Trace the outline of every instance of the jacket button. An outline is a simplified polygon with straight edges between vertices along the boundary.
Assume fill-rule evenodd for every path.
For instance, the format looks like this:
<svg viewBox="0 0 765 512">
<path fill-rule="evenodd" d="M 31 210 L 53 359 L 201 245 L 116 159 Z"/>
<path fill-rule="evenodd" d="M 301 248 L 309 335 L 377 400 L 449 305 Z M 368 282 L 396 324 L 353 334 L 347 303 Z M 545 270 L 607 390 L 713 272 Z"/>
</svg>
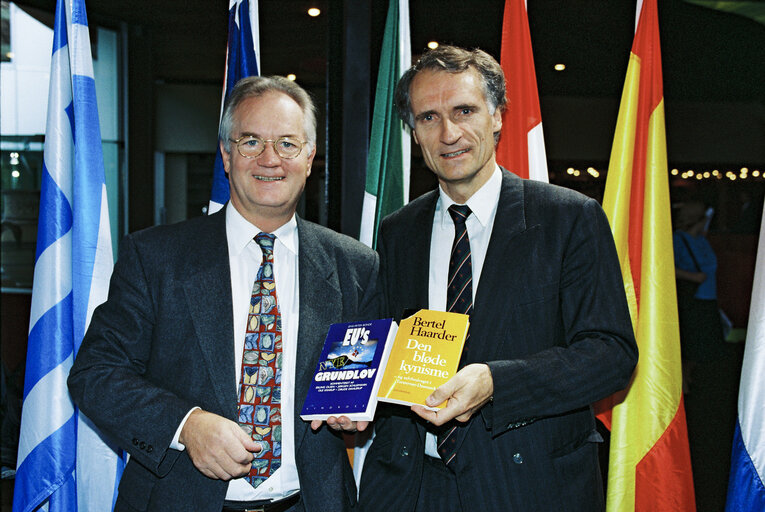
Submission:
<svg viewBox="0 0 765 512">
<path fill-rule="evenodd" d="M 146 443 L 142 441 L 139 444 L 140 449 L 145 449 L 146 445 Z"/>
<path fill-rule="evenodd" d="M 522 464 L 523 462 L 523 458 L 521 454 L 519 453 L 515 453 L 513 456 L 513 462 L 517 464 Z"/>
<path fill-rule="evenodd" d="M 138 446 L 139 442 L 137 438 L 133 438 L 132 441 L 133 445 Z"/>
<path fill-rule="evenodd" d="M 401 457 L 405 457 L 409 455 L 409 452 L 407 447 L 405 446 L 403 446 L 400 452 Z"/>
<path fill-rule="evenodd" d="M 148 445 L 146 449 L 147 453 L 152 453 L 153 451 L 153 447 L 152 445 Z"/>
</svg>

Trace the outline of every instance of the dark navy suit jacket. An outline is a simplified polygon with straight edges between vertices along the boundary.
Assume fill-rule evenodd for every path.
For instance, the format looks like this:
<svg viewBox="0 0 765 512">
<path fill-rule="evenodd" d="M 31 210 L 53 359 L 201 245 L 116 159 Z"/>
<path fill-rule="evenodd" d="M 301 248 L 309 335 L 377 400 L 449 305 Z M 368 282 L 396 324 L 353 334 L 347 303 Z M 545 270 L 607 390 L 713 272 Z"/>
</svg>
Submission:
<svg viewBox="0 0 765 512">
<path fill-rule="evenodd" d="M 617 256 L 607 219 L 597 202 L 571 190 L 521 179 L 503 170 L 502 186 L 495 220 L 474 303 L 466 363 L 488 362 L 494 382 L 494 399 L 470 419 L 466 435 L 450 467 L 456 472 L 461 510 L 545 511 L 560 510 L 598 511 L 605 507 L 597 454 L 598 433 L 590 404 L 627 386 L 638 357 Z M 381 404 L 375 423 L 376 436 L 365 461 L 360 490 L 360 510 L 405 512 L 414 510 L 422 477 L 425 427 L 406 407 Z M 388 314 L 399 318 L 403 309 L 427 307 L 431 231 L 438 194 L 434 190 L 384 219 L 380 234 L 381 276 Z"/>
<path fill-rule="evenodd" d="M 186 413 L 195 405 L 235 421 L 237 412 L 231 286 L 224 214 L 223 210 L 213 216 L 196 218 L 176 225 L 156 227 L 125 237 L 112 278 L 108 301 L 96 310 L 68 380 L 73 400 L 98 427 L 131 455 L 120 483 L 117 510 L 186 510 L 220 512 L 228 483 L 207 478 L 194 467 L 187 453 L 168 448 L 176 430 Z M 378 255 L 354 240 L 298 218 L 300 307 L 295 396 L 295 455 L 305 510 L 352 510 L 356 504 L 356 491 L 343 439 L 325 427 L 315 433 L 298 417 L 330 323 L 378 317 L 377 283 Z"/>
</svg>

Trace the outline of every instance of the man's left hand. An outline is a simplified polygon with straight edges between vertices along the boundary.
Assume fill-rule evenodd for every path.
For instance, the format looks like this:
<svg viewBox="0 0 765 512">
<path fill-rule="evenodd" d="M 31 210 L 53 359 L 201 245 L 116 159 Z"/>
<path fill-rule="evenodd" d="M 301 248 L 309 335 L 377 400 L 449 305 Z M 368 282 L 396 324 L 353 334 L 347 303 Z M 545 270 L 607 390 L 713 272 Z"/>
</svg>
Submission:
<svg viewBox="0 0 765 512">
<path fill-rule="evenodd" d="M 335 417 L 330 415 L 326 422 L 329 427 L 335 430 L 350 433 L 364 431 L 367 427 L 369 423 L 368 421 L 357 421 L 355 422 L 344 416 Z M 321 420 L 311 420 L 311 429 L 315 431 L 319 429 L 324 421 Z"/>
<path fill-rule="evenodd" d="M 467 366 L 457 372 L 449 381 L 437 388 L 433 392 L 426 400 L 426 405 L 434 408 L 448 399 L 448 404 L 442 409 L 434 411 L 419 405 L 412 405 L 411 410 L 419 416 L 435 425 L 439 426 L 455 418 L 461 422 L 467 422 L 473 414 L 489 401 L 493 394 L 493 380 L 488 364 L 476 363 Z"/>
</svg>

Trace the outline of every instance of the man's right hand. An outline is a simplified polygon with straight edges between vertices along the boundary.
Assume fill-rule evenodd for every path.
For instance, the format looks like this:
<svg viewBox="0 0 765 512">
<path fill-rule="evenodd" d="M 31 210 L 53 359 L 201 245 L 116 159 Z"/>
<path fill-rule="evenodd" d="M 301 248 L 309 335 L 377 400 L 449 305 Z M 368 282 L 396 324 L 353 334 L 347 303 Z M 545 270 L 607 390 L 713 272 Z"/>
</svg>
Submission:
<svg viewBox="0 0 765 512">
<path fill-rule="evenodd" d="M 221 416 L 198 409 L 190 414 L 182 429 L 178 441 L 184 445 L 195 467 L 207 477 L 215 479 L 228 480 L 244 476 L 249 472 L 254 455 L 261 450 L 260 444 L 252 440 L 241 428 L 238 424 Z"/>
</svg>

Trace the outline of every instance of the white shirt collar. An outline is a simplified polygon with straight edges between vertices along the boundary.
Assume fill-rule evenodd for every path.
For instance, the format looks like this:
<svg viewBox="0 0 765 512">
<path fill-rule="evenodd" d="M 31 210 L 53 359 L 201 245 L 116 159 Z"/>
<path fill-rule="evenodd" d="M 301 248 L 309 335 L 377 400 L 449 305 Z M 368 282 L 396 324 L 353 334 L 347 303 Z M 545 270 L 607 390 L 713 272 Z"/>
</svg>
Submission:
<svg viewBox="0 0 765 512">
<path fill-rule="evenodd" d="M 242 253 L 255 236 L 263 230 L 252 224 L 241 215 L 233 205 L 229 202 L 226 208 L 226 231 L 230 250 L 236 251 L 237 255 Z M 298 254 L 298 237 L 296 216 L 294 213 L 289 221 L 273 232 L 279 242 L 294 254 Z"/>
<path fill-rule="evenodd" d="M 471 196 L 465 204 L 470 207 L 471 211 L 482 227 L 486 227 L 491 220 L 499 200 L 502 180 L 502 172 L 499 166 L 495 164 L 495 169 L 491 176 L 484 185 Z M 439 201 L 436 212 L 436 222 L 440 222 L 451 226 L 453 222 L 447 209 L 453 204 L 457 204 L 445 192 L 439 183 Z"/>
</svg>

